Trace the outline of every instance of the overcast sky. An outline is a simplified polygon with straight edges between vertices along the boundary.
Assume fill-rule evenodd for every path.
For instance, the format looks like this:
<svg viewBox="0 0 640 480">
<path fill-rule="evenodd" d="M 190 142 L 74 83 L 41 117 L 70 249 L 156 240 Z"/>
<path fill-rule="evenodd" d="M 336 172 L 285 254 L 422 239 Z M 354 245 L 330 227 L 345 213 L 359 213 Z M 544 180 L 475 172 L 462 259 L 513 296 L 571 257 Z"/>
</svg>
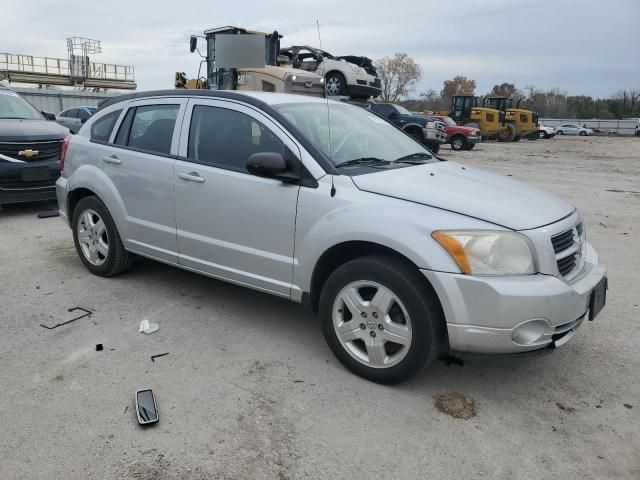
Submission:
<svg viewBox="0 0 640 480">
<path fill-rule="evenodd" d="M 423 77 L 413 94 L 432 88 L 441 91 L 443 81 L 459 74 L 475 79 L 478 85 L 477 93 L 487 93 L 495 83 L 514 82 L 520 88 L 530 85 L 545 89 L 557 87 L 570 93 L 606 97 L 623 88 L 640 88 L 640 0 L 538 0 L 534 2 L 513 0 L 473 0 L 319 1 L 245 0 L 239 1 L 177 0 L 1 0 L 0 51 L 66 58 L 66 36 L 82 36 L 102 40 L 103 53 L 93 56 L 92 61 L 133 65 L 139 89 L 173 88 L 174 71 L 185 71 L 189 77 L 196 77 L 199 58 L 188 51 L 188 40 L 191 33 L 201 34 L 206 28 L 233 25 L 264 31 L 278 30 L 284 37 L 282 45 L 303 44 L 318 46 L 316 19 L 320 22 L 324 49 L 336 55 L 357 54 L 375 59 L 398 52 L 407 52 L 423 67 Z"/>
</svg>

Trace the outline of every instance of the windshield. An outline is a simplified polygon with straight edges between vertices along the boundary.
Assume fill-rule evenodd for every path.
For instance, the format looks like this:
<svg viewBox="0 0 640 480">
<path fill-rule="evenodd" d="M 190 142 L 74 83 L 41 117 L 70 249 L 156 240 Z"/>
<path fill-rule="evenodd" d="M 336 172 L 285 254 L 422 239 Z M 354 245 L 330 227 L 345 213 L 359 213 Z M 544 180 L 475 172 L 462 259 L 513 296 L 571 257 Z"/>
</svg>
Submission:
<svg viewBox="0 0 640 480">
<path fill-rule="evenodd" d="M 415 115 L 410 112 L 410 111 L 403 107 L 399 105 L 394 105 L 394 107 L 400 114 L 405 115 Z"/>
<path fill-rule="evenodd" d="M 448 126 L 455 126 L 457 125 L 455 121 L 450 117 L 444 117 L 443 120 Z"/>
<path fill-rule="evenodd" d="M 383 119 L 363 108 L 345 104 L 333 103 L 317 103 L 287 103 L 273 106 L 278 110 L 294 125 L 304 137 L 328 157 L 335 166 L 358 159 L 377 159 L 390 162 L 419 153 L 423 158 L 435 161 L 428 150 Z M 329 142 L 328 107 L 330 112 L 331 128 L 331 142 Z"/>
<path fill-rule="evenodd" d="M 42 120 L 43 118 L 41 114 L 27 101 L 15 94 L 0 94 L 0 119 L 14 119 L 37 120 Z"/>
</svg>

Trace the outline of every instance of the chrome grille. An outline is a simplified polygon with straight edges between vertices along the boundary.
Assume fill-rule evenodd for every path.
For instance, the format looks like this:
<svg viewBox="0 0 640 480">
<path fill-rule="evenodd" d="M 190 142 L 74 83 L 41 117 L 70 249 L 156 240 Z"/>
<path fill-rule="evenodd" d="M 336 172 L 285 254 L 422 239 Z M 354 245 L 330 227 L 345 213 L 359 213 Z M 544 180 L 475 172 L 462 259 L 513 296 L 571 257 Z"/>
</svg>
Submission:
<svg viewBox="0 0 640 480">
<path fill-rule="evenodd" d="M 60 140 L 55 141 L 33 142 L 0 142 L 0 154 L 19 160 L 27 162 L 32 162 L 42 160 L 47 160 L 55 158 L 59 156 L 61 144 Z M 25 152 L 29 150 L 33 152 L 38 151 L 37 155 L 28 156 L 24 154 L 20 156 L 20 152 Z"/>
<path fill-rule="evenodd" d="M 567 277 L 571 275 L 580 265 L 582 257 L 584 241 L 584 230 L 581 222 L 571 229 L 551 237 L 551 240 L 556 258 L 558 270 L 562 276 Z"/>
</svg>

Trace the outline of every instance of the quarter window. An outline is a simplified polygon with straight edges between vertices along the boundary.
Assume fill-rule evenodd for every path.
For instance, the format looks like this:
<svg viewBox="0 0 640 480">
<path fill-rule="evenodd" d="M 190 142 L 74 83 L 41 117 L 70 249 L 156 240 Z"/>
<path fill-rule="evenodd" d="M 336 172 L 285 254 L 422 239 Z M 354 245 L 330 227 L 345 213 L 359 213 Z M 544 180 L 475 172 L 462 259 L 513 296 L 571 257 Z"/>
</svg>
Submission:
<svg viewBox="0 0 640 480">
<path fill-rule="evenodd" d="M 105 115 L 92 124 L 90 135 L 92 141 L 104 142 L 108 142 L 109 139 L 116 121 L 123 110 L 117 110 Z"/>
<path fill-rule="evenodd" d="M 261 123 L 246 114 L 224 108 L 196 105 L 193 110 L 189 134 L 188 152 L 187 156 L 196 162 L 233 170 L 245 172 L 248 158 L 254 153 L 273 152 L 284 154 L 284 144 L 276 135 Z"/>
</svg>

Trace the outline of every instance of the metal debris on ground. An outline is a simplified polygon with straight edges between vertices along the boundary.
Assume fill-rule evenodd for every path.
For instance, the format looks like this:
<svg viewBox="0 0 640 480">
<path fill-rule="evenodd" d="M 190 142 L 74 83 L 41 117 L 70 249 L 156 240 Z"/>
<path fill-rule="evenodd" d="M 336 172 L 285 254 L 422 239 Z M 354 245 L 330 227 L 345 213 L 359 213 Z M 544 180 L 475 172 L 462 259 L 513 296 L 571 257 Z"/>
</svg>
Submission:
<svg viewBox="0 0 640 480">
<path fill-rule="evenodd" d="M 76 321 L 83 318 L 90 316 L 93 312 L 84 308 L 80 307 L 74 307 L 67 310 L 71 312 L 79 310 L 85 313 L 69 320 L 52 326 L 48 326 L 43 324 L 40 324 L 41 327 L 48 329 L 54 329 L 59 327 Z"/>
<path fill-rule="evenodd" d="M 168 355 L 169 355 L 169 352 L 167 352 L 163 353 L 154 355 L 151 356 L 151 361 L 154 362 L 155 362 L 155 359 L 161 357 Z"/>
<path fill-rule="evenodd" d="M 44 218 L 60 217 L 58 216 L 60 215 L 59 211 L 46 211 L 38 213 L 37 217 L 41 219 Z"/>
<path fill-rule="evenodd" d="M 140 322 L 139 333 L 142 333 L 149 334 L 153 333 L 159 329 L 159 325 L 155 323 L 151 323 L 147 320 L 146 319 Z"/>
<path fill-rule="evenodd" d="M 96 351 L 102 351 L 103 349 L 103 344 L 96 344 Z"/>
<path fill-rule="evenodd" d="M 475 400 L 466 398 L 463 394 L 456 392 L 451 393 L 436 395 L 434 397 L 434 406 L 441 412 L 449 415 L 455 418 L 469 419 L 476 415 Z"/>
</svg>

